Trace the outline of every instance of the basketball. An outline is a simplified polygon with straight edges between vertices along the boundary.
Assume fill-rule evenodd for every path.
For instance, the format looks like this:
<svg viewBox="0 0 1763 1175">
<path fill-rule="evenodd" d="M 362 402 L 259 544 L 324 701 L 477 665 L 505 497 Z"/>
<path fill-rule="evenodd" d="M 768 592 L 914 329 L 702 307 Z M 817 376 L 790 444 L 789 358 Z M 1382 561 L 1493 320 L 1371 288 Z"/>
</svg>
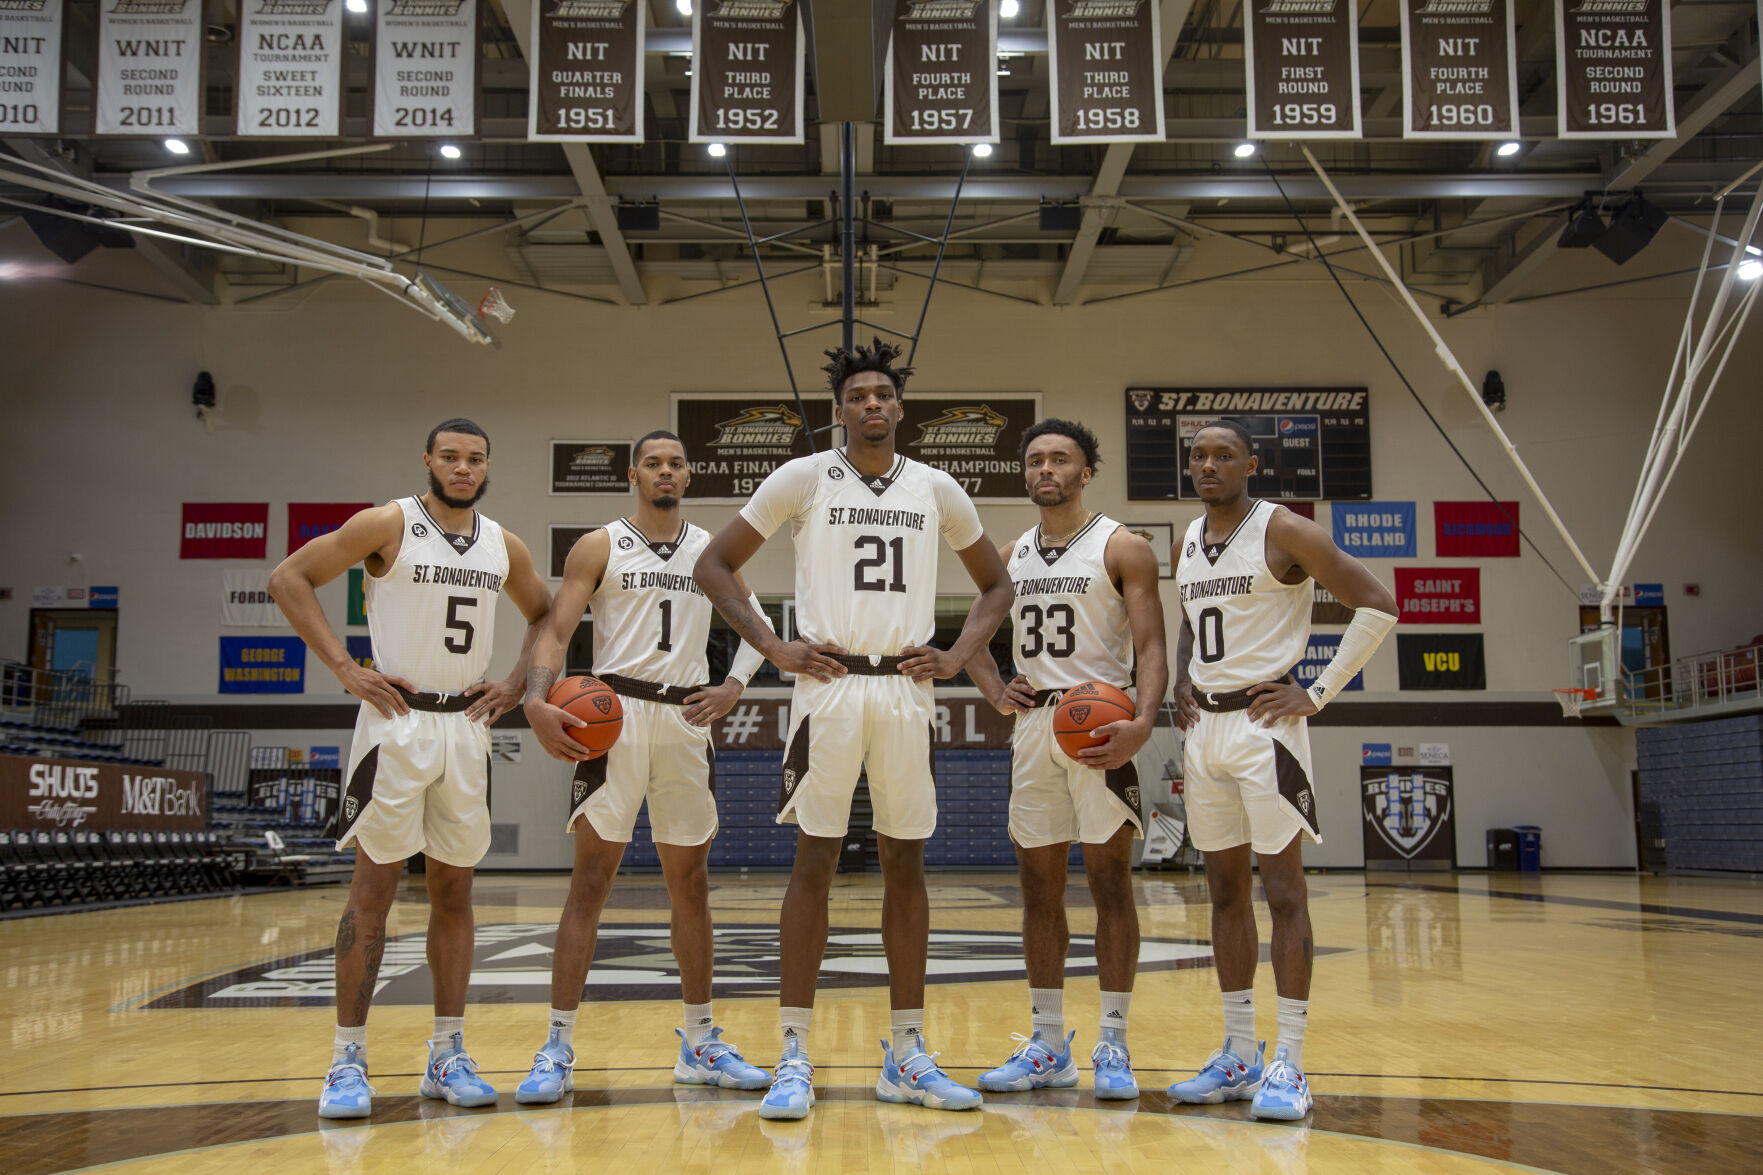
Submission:
<svg viewBox="0 0 1763 1175">
<path fill-rule="evenodd" d="M 1136 708 L 1130 696 L 1118 687 L 1098 682 L 1085 682 L 1065 691 L 1054 712 L 1054 736 L 1061 749 L 1074 760 L 1080 762 L 1079 751 L 1097 744 L 1089 733 L 1097 728 L 1118 721 L 1132 719 L 1136 714 Z"/>
<path fill-rule="evenodd" d="M 611 688 L 598 679 L 590 676 L 573 676 L 557 681 L 547 695 L 547 701 L 585 722 L 586 726 L 565 726 L 569 736 L 589 750 L 593 759 L 605 754 L 617 740 L 622 728 L 623 714 L 621 701 Z"/>
</svg>

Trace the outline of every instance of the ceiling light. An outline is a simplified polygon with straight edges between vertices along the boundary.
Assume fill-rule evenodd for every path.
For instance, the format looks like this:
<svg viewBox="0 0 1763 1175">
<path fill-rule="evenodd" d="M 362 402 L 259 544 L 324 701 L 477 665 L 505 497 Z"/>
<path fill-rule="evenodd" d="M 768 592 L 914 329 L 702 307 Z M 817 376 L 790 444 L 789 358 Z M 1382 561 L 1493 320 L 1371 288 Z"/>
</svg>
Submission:
<svg viewBox="0 0 1763 1175">
<path fill-rule="evenodd" d="M 720 142 L 713 142 L 708 145 L 707 149 L 708 153 L 711 157 L 718 158 L 724 157 L 727 152 L 726 145 Z"/>
<path fill-rule="evenodd" d="M 367 0 L 346 0 L 345 8 L 350 12 L 357 14 L 366 14 L 368 10 Z"/>
<path fill-rule="evenodd" d="M 977 143 L 972 148 L 972 153 L 974 157 L 981 158 L 986 158 L 991 156 L 993 152 L 992 144 L 987 143 Z"/>
<path fill-rule="evenodd" d="M 181 139 L 175 138 L 169 138 L 164 141 L 164 146 L 167 151 L 175 155 L 187 155 L 191 152 L 189 145 Z"/>
<path fill-rule="evenodd" d="M 1741 280 L 1749 282 L 1757 280 L 1763 273 L 1763 262 L 1756 259 L 1747 259 L 1738 266 L 1736 276 Z"/>
<path fill-rule="evenodd" d="M 462 157 L 462 150 L 458 146 L 449 143 L 440 145 L 439 152 L 442 157 L 451 160 L 455 160 Z"/>
<path fill-rule="evenodd" d="M 693 11 L 693 7 L 692 0 L 676 0 L 675 5 L 676 9 L 681 15 L 688 16 L 692 15 Z"/>
<path fill-rule="evenodd" d="M 1515 155 L 1522 149 L 1522 144 L 1517 141 L 1509 141 L 1501 144 L 1496 150 L 1496 154 L 1501 157 L 1510 157 Z"/>
<path fill-rule="evenodd" d="M 1018 0 L 1001 0 L 999 8 L 999 15 L 1006 19 L 1014 18 L 1019 14 L 1020 8 Z"/>
<path fill-rule="evenodd" d="M 1241 142 L 1234 149 L 1234 155 L 1238 158 L 1246 159 L 1256 154 L 1257 148 L 1253 142 Z"/>
</svg>

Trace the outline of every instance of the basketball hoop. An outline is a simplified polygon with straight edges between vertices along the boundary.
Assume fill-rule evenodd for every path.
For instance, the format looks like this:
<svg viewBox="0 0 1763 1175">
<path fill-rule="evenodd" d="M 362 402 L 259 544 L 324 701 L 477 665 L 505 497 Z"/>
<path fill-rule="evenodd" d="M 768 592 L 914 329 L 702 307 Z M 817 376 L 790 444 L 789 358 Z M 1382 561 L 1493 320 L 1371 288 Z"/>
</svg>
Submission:
<svg viewBox="0 0 1763 1175">
<path fill-rule="evenodd" d="M 490 286 L 476 308 L 479 318 L 489 315 L 505 325 L 515 316 L 516 311 L 510 306 L 497 287 Z"/>
<path fill-rule="evenodd" d="M 1556 700 L 1560 704 L 1563 717 L 1580 717 L 1583 706 L 1587 703 L 1597 699 L 1598 693 L 1597 689 L 1581 688 L 1559 688 L 1553 690 Z"/>
</svg>

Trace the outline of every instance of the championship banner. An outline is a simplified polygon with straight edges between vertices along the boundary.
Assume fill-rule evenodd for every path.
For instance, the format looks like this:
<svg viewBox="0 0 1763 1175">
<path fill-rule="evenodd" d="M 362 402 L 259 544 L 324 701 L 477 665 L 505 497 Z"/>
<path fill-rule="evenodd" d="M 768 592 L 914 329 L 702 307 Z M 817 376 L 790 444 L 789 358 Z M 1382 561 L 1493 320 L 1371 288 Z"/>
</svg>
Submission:
<svg viewBox="0 0 1763 1175">
<path fill-rule="evenodd" d="M 644 137 L 644 56 L 646 4 L 631 0 L 540 0 L 532 5 L 531 68 L 528 139 L 592 142 L 642 142 Z"/>
<path fill-rule="evenodd" d="M 1397 648 L 1400 690 L 1486 690 L 1485 652 L 1482 634 L 1397 633 Z"/>
<path fill-rule="evenodd" d="M 264 559 L 267 552 L 266 534 L 268 503 L 184 503 L 182 510 L 182 533 L 180 559 Z"/>
<path fill-rule="evenodd" d="M 40 757 L 0 755 L 0 826 L 30 830 L 199 830 L 206 827 L 206 777 L 203 772 Z"/>
<path fill-rule="evenodd" d="M 371 136 L 393 138 L 436 137 L 471 137 L 477 133 L 479 34 L 478 0 L 380 0 L 377 10 L 373 59 L 374 80 Z"/>
<path fill-rule="evenodd" d="M 1160 31 L 1160 3 L 1156 0 L 1065 0 L 1048 6 L 1049 81 L 1052 111 L 1052 143 L 1065 144 L 1160 141 L 1165 138 Z"/>
<path fill-rule="evenodd" d="M 989 703 L 978 697 L 938 698 L 932 712 L 931 741 L 934 750 L 1008 747 L 1012 741 L 1013 719 L 1000 715 Z M 790 697 L 759 697 L 748 695 L 724 717 L 713 724 L 709 741 L 715 750 L 784 750 L 792 712 Z"/>
<path fill-rule="evenodd" d="M 1245 67 L 1248 96 L 1248 137 L 1309 139 L 1358 138 L 1362 135 L 1357 40 L 1358 7 L 1350 0 L 1250 0 L 1243 6 Z"/>
<path fill-rule="evenodd" d="M 999 142 L 996 6 L 991 0 L 896 0 L 884 74 L 884 144 L 966 144 Z"/>
<path fill-rule="evenodd" d="M 915 393 L 901 401 L 907 412 L 900 426 L 898 450 L 905 456 L 945 471 L 974 501 L 1022 504 L 1028 501 L 1018 448 L 1022 433 L 1040 418 L 1040 396 L 1032 394 L 996 396 L 946 396 Z"/>
<path fill-rule="evenodd" d="M 768 396 L 759 393 L 709 394 L 674 394 L 672 430 L 681 438 L 694 474 L 688 500 L 698 503 L 717 502 L 743 505 L 769 473 L 786 461 L 840 444 L 836 430 L 832 434 L 820 431 L 833 422 L 831 398 L 823 393 L 805 401 L 806 421 L 791 394 Z M 816 439 L 811 449 L 807 430 L 815 430 Z"/>
<path fill-rule="evenodd" d="M 1556 62 L 1559 139 L 1608 139 L 1673 138 L 1675 133 L 1670 7 L 1666 0 L 1555 0 Z"/>
<path fill-rule="evenodd" d="M 1514 138 L 1520 132 L 1513 8 L 1510 0 L 1400 0 L 1404 86 L 1404 137 L 1418 139 L 1463 139 Z"/>
<path fill-rule="evenodd" d="M 222 625 L 230 627 L 288 627 L 289 623 L 270 593 L 268 583 L 271 572 L 265 569 L 229 570 L 223 574 Z"/>
<path fill-rule="evenodd" d="M 55 135 L 60 129 L 61 90 L 64 30 L 64 0 L 0 0 L 0 136 Z"/>
<path fill-rule="evenodd" d="M 293 553 L 312 539 L 339 529 L 351 517 L 360 511 L 372 508 L 372 503 L 288 503 L 288 555 Z"/>
<path fill-rule="evenodd" d="M 1363 846 L 1367 868 L 1422 864 L 1427 868 L 1456 868 L 1454 793 L 1452 770 L 1449 766 L 1428 766 L 1420 769 L 1362 766 L 1360 782 L 1363 820 Z"/>
<path fill-rule="evenodd" d="M 105 0 L 100 5 L 100 24 L 93 134 L 111 136 L 193 136 L 201 133 L 201 69 L 205 30 L 202 0 Z"/>
<path fill-rule="evenodd" d="M 1495 502 L 1482 500 L 1465 502 L 1435 502 L 1435 552 L 1438 557 L 1520 557 L 1519 513 L 1520 505 L 1517 501 Z"/>
<path fill-rule="evenodd" d="M 342 63 L 347 47 L 343 27 L 343 0 L 240 0 L 238 40 L 237 134 L 242 137 L 337 137 L 341 134 Z"/>
<path fill-rule="evenodd" d="M 1313 685 L 1323 670 L 1332 662 L 1338 651 L 1342 638 L 1340 634 L 1322 634 L 1312 633 L 1308 639 L 1304 657 L 1289 670 L 1298 684 L 1306 689 Z M 1364 691 L 1363 670 L 1360 670 L 1341 691 Z"/>
<path fill-rule="evenodd" d="M 702 0 L 693 6 L 693 55 L 690 142 L 804 143 L 805 42 L 799 6 L 791 0 Z"/>
<path fill-rule="evenodd" d="M 634 444 L 630 441 L 576 440 L 554 440 L 550 441 L 550 495 L 611 494 L 628 494 L 634 491 L 627 475 L 632 462 Z"/>
<path fill-rule="evenodd" d="M 224 694 L 251 693 L 304 693 L 306 645 L 299 637 L 267 637 L 223 636 L 219 638 L 220 668 L 218 692 Z"/>
<path fill-rule="evenodd" d="M 1394 574 L 1400 624 L 1479 624 L 1479 567 L 1429 569 L 1397 568 Z"/>
<path fill-rule="evenodd" d="M 1416 557 L 1416 504 L 1412 501 L 1370 501 L 1356 504 L 1336 503 L 1330 508 L 1334 541 L 1344 552 L 1359 557 Z"/>
</svg>

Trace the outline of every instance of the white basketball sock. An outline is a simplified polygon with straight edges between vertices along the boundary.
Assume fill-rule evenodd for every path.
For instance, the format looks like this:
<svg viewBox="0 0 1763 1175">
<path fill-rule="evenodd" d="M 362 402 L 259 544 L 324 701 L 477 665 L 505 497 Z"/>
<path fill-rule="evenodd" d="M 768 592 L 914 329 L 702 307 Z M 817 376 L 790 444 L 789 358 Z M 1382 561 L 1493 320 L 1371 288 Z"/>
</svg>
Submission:
<svg viewBox="0 0 1763 1175">
<path fill-rule="evenodd" d="M 1302 1070 L 1302 1056 L 1309 1001 L 1279 997 L 1278 1002 L 1278 1045 L 1285 1047 L 1287 1061 L 1296 1068 Z"/>
<path fill-rule="evenodd" d="M 683 1004 L 683 1023 L 686 1045 L 695 1047 L 709 1038 L 714 1022 L 711 1001 L 701 1004 Z"/>
<path fill-rule="evenodd" d="M 1113 1032 L 1115 1040 L 1124 1040 L 1127 1032 L 1129 1009 L 1132 996 L 1131 992 L 1115 992 L 1101 991 L 1100 996 L 1100 1029 L 1105 1032 Z"/>
<path fill-rule="evenodd" d="M 1252 1064 L 1256 1056 L 1255 1018 L 1252 988 L 1238 991 L 1221 992 L 1226 1039 L 1225 1047 L 1248 1064 Z"/>
<path fill-rule="evenodd" d="M 550 1008 L 548 1014 L 548 1022 L 549 1028 L 561 1042 L 573 1049 L 573 1031 L 577 1017 L 578 1009 L 565 1009 Z"/>
<path fill-rule="evenodd" d="M 810 1032 L 813 1013 L 812 1007 L 780 1007 L 780 1026 L 785 1047 L 794 1042 L 805 1057 L 808 1051 L 808 1037 Z"/>
<path fill-rule="evenodd" d="M 463 1047 L 463 1035 L 464 1017 L 446 1017 L 436 1016 L 433 1021 L 433 1034 L 430 1039 L 434 1047 L 433 1052 L 437 1055 L 453 1047 L 452 1037 L 456 1034 L 461 1034 L 461 1047 Z"/>
<path fill-rule="evenodd" d="M 897 1060 L 925 1051 L 923 1039 L 924 1009 L 895 1009 L 891 1011 L 891 1032 L 893 1052 Z"/>
<path fill-rule="evenodd" d="M 1051 1046 L 1064 1041 L 1065 1029 L 1063 1011 L 1063 988 L 1044 989 L 1031 987 L 1029 991 L 1031 1003 L 1031 1028 L 1040 1032 L 1043 1040 Z"/>
<path fill-rule="evenodd" d="M 343 1060 L 348 1046 L 352 1044 L 359 1046 L 359 1057 L 365 1065 L 367 1029 L 366 1024 L 354 1027 L 336 1026 L 331 1064 L 337 1064 Z"/>
</svg>

